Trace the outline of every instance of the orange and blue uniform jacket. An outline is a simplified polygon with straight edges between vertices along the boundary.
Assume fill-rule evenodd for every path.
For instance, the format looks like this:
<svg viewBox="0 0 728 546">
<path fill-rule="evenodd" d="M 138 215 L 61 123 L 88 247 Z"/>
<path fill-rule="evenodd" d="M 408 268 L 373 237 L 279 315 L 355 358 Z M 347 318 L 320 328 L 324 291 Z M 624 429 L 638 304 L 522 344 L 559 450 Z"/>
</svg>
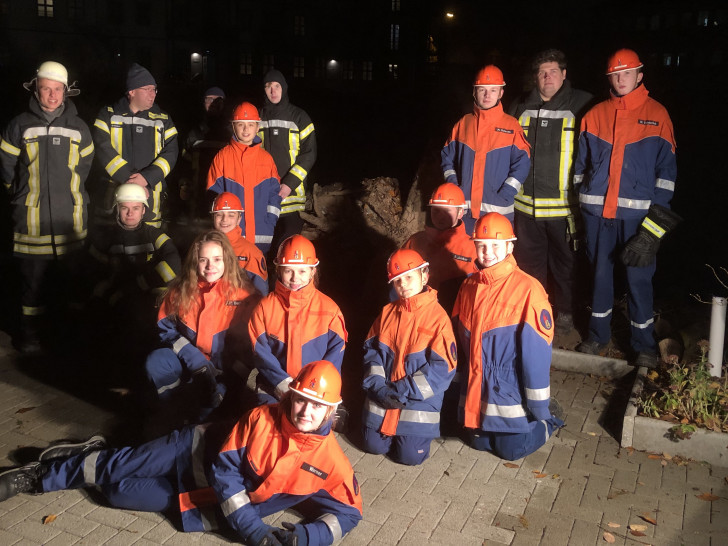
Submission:
<svg viewBox="0 0 728 546">
<path fill-rule="evenodd" d="M 466 232 L 464 224 L 461 220 L 456 226 L 446 230 L 439 230 L 431 226 L 426 226 L 425 230 L 414 234 L 401 248 L 416 250 L 429 264 L 429 278 L 428 285 L 438 291 L 440 302 L 446 310 L 451 309 L 462 281 L 470 274 L 476 271 L 475 262 L 477 257 L 474 244 Z"/>
<path fill-rule="evenodd" d="M 253 312 L 249 325 L 249 333 L 254 353 L 254 363 L 268 390 L 278 398 L 288 390 L 288 385 L 304 365 L 317 360 L 328 360 L 341 372 L 345 346 L 348 337 L 342 313 L 334 301 L 316 289 L 313 282 L 299 290 L 293 292 L 277 281 L 274 291 L 263 298 Z"/>
<path fill-rule="evenodd" d="M 229 525 L 247 541 L 254 542 L 264 536 L 268 528 L 261 518 L 307 500 L 318 519 L 304 525 L 310 546 L 327 545 L 338 540 L 358 524 L 362 517 L 362 502 L 357 481 L 350 463 L 338 444 L 328 423 L 310 434 L 298 431 L 278 404 L 256 407 L 238 422 L 220 450 L 208 473 L 208 480 L 214 491 L 215 497 Z M 181 494 L 180 505 L 191 509 L 181 511 L 186 530 L 203 530 L 202 524 L 192 528 L 198 510 L 189 503 L 190 494 Z"/>
<path fill-rule="evenodd" d="M 257 247 L 242 236 L 242 228 L 238 226 L 226 234 L 238 259 L 238 263 L 241 268 L 245 270 L 249 278 L 262 295 L 267 295 L 269 291 L 268 284 L 268 276 L 266 260 L 262 252 Z"/>
<path fill-rule="evenodd" d="M 529 432 L 529 421 L 549 419 L 551 344 L 553 337 L 553 322 L 548 296 L 538 281 L 521 270 L 512 255 L 508 255 L 502 262 L 473 274 L 465 280 L 458 295 L 453 313 L 453 324 L 460 343 L 458 368 L 461 390 L 459 409 L 459 421 L 467 428 L 494 432 L 517 433 Z"/>
<path fill-rule="evenodd" d="M 235 194 L 240 200 L 245 211 L 241 225 L 243 234 L 247 240 L 253 242 L 264 252 L 268 250 L 272 242 L 275 225 L 280 214 L 281 199 L 278 194 L 280 190 L 279 176 L 272 156 L 260 146 L 260 139 L 256 136 L 253 145 L 249 146 L 240 142 L 234 137 L 215 157 L 208 173 L 207 189 L 217 194 L 227 192 Z"/>
<path fill-rule="evenodd" d="M 521 127 L 516 119 L 504 113 L 500 101 L 495 107 L 485 110 L 475 107 L 473 113 L 468 114 L 457 122 L 441 153 L 441 167 L 446 181 L 460 186 L 465 195 L 469 211 L 465 216 L 466 229 L 470 234 L 476 219 L 489 212 L 497 212 L 513 220 L 514 200 L 529 172 L 530 167 L 529 148 Z"/>
<path fill-rule="evenodd" d="M 388 436 L 398 435 L 428 437 L 433 438 L 439 436 L 440 412 L 444 394 L 455 374 L 457 359 L 456 343 L 450 319 L 437 300 L 437 291 L 426 286 L 424 291 L 412 297 L 387 304 L 373 324 L 364 343 L 364 373 L 363 386 L 367 394 L 363 415 L 364 425 Z M 394 392 L 406 409 L 385 409 L 377 403 L 378 397 Z"/>
<path fill-rule="evenodd" d="M 668 208 L 674 192 L 677 171 L 673 127 L 666 109 L 656 101 L 648 97 L 648 91 L 642 84 L 630 93 L 620 97 L 612 95 L 609 99 L 596 105 L 582 119 L 574 182 L 578 188 L 580 205 L 584 213 L 605 218 L 645 218 L 652 203 Z"/>
<path fill-rule="evenodd" d="M 222 281 L 211 283 L 200 280 L 198 297 L 183 316 L 168 315 L 168 304 L 166 298 L 161 307 L 158 316 L 159 335 L 163 344 L 171 349 L 189 371 L 193 372 L 211 363 L 219 370 L 223 371 L 223 356 L 226 344 L 230 344 L 231 336 L 243 344 L 245 339 L 245 328 L 253 308 L 258 301 L 258 297 L 253 297 L 243 288 L 236 291 L 230 300 L 225 297 L 226 283 Z"/>
</svg>

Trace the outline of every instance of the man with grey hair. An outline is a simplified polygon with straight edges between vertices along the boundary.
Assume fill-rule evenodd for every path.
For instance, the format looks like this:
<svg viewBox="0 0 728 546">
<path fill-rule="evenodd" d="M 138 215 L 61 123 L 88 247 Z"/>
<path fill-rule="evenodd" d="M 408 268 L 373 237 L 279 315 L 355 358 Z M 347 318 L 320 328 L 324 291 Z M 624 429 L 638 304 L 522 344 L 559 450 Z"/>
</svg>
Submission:
<svg viewBox="0 0 728 546">
<path fill-rule="evenodd" d="M 73 83 L 69 86 L 67 69 L 58 62 L 48 61 L 41 64 L 32 80 L 23 86 L 33 93 L 27 110 L 11 120 L 3 132 L 0 144 L 0 178 L 9 195 L 12 212 L 14 255 L 18 262 L 21 275 L 20 299 L 22 308 L 20 350 L 28 354 L 41 351 L 41 327 L 51 295 L 73 292 L 68 285 L 62 290 L 54 288 L 77 277 L 70 272 L 79 261 L 83 243 L 87 233 L 87 195 L 85 183 L 94 155 L 94 146 L 88 126 L 79 118 L 75 105 L 67 98 L 79 94 Z"/>
</svg>

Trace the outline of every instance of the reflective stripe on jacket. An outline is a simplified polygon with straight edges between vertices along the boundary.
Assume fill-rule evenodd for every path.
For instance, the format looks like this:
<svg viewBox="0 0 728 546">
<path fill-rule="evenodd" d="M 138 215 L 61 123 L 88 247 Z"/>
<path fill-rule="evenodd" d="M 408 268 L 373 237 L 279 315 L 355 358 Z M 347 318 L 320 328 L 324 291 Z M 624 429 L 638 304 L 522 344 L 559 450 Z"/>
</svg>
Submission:
<svg viewBox="0 0 728 546">
<path fill-rule="evenodd" d="M 579 189 L 579 199 L 582 210 L 588 214 L 610 218 L 638 218 L 645 217 L 652 203 L 668 208 L 674 192 L 677 170 L 675 152 L 675 142 L 672 123 L 666 109 L 656 101 L 650 98 L 643 84 L 622 98 L 614 96 L 591 109 L 582 120 L 578 154 L 574 180 Z M 612 197 L 614 207 L 609 207 L 608 195 Z"/>
<path fill-rule="evenodd" d="M 348 336 L 341 311 L 333 300 L 316 289 L 312 282 L 300 290 L 292 291 L 277 282 L 274 291 L 263 298 L 253 312 L 249 325 L 249 335 L 253 345 L 255 366 L 267 386 L 278 398 L 288 390 L 288 384 L 304 365 L 317 360 L 326 360 L 333 363 L 340 372 Z"/>
<path fill-rule="evenodd" d="M 440 412 L 444 393 L 454 376 L 457 362 L 457 353 L 455 339 L 449 317 L 437 301 L 437 291 L 427 286 L 425 291 L 415 296 L 386 305 L 371 327 L 364 345 L 364 371 L 363 386 L 368 395 L 365 404 L 362 418 L 365 425 L 387 435 L 394 435 L 382 429 L 384 425 L 398 435 L 429 437 L 433 438 L 439 436 Z M 393 389 L 405 404 L 405 410 L 386 410 L 376 403 L 377 391 Z"/>
<path fill-rule="evenodd" d="M 502 262 L 473 274 L 465 280 L 458 295 L 453 313 L 454 327 L 460 343 L 458 369 L 461 387 L 461 397 L 459 407 L 459 420 L 465 427 L 487 431 L 517 433 L 530 431 L 528 421 L 549 419 L 551 345 L 553 334 L 553 322 L 548 296 L 538 281 L 519 269 L 512 255 L 508 255 Z"/>
<path fill-rule="evenodd" d="M 0 177 L 9 195 L 12 210 L 14 253 L 26 257 L 53 258 L 81 248 L 87 233 L 87 218 L 88 196 L 85 183 L 94 155 L 94 146 L 89 128 L 78 116 L 75 105 L 68 99 L 64 102 L 63 112 L 50 123 L 45 118 L 36 98 L 32 97 L 29 104 L 29 110 L 13 118 L 3 132 L 0 142 Z"/>
</svg>

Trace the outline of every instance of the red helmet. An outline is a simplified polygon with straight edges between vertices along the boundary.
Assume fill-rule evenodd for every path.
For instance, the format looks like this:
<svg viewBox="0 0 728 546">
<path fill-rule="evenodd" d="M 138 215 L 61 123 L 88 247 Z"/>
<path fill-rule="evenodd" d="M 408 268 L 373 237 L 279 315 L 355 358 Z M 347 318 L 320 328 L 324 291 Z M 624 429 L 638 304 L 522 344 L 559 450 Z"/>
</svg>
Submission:
<svg viewBox="0 0 728 546">
<path fill-rule="evenodd" d="M 223 192 L 216 197 L 212 205 L 211 214 L 223 211 L 244 212 L 244 209 L 239 198 L 235 195 L 228 192 Z"/>
<path fill-rule="evenodd" d="M 304 397 L 319 403 L 330 406 L 335 406 L 342 402 L 341 391 L 342 379 L 336 367 L 330 362 L 321 360 L 312 362 L 304 366 L 299 372 L 297 376 L 289 385 L 290 390 Z"/>
<path fill-rule="evenodd" d="M 257 108 L 252 104 L 248 102 L 243 102 L 235 108 L 233 113 L 233 117 L 231 121 L 251 121 L 260 122 L 261 120 Z"/>
<path fill-rule="evenodd" d="M 429 201 L 429 206 L 441 206 L 466 207 L 465 197 L 461 189 L 456 185 L 452 183 L 444 183 L 435 189 Z"/>
<path fill-rule="evenodd" d="M 482 69 L 477 73 L 473 86 L 505 86 L 506 84 L 501 70 L 494 65 L 488 65 Z"/>
<path fill-rule="evenodd" d="M 274 263 L 278 266 L 306 266 L 315 267 L 319 264 L 313 244 L 307 239 L 301 235 L 296 234 L 286 239 L 279 247 L 276 259 Z"/>
<path fill-rule="evenodd" d="M 635 51 L 628 49 L 620 49 L 611 56 L 608 61 L 606 73 L 607 75 L 621 72 L 627 70 L 641 68 L 643 65 Z"/>
<path fill-rule="evenodd" d="M 495 240 L 514 241 L 516 239 L 511 222 L 504 216 L 495 212 L 491 212 L 477 219 L 471 239 L 475 241 L 490 240 Z"/>
<path fill-rule="evenodd" d="M 392 254 L 389 259 L 387 264 L 388 282 L 391 282 L 410 271 L 420 269 L 430 265 L 424 260 L 419 253 L 414 250 L 408 249 L 399 249 Z"/>
</svg>

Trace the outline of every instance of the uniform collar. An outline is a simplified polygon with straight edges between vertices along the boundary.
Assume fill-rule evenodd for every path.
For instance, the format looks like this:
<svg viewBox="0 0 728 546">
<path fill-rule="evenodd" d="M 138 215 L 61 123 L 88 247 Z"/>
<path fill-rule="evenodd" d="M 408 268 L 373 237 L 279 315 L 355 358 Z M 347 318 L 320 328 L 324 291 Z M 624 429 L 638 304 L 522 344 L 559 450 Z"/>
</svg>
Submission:
<svg viewBox="0 0 728 546">
<path fill-rule="evenodd" d="M 283 408 L 279 403 L 278 408 L 279 417 L 281 425 L 281 430 L 284 436 L 289 438 L 297 443 L 301 443 L 305 442 L 307 448 L 311 448 L 316 446 L 323 442 L 329 434 L 331 430 L 331 421 L 323 425 L 317 430 L 309 432 L 301 432 L 294 426 L 289 417 L 283 413 Z"/>
<path fill-rule="evenodd" d="M 505 259 L 494 266 L 482 269 L 478 271 L 478 282 L 484 284 L 493 284 L 511 275 L 517 267 L 517 264 L 512 254 L 509 254 Z"/>
<path fill-rule="evenodd" d="M 242 227 L 238 225 L 232 230 L 225 234 L 227 235 L 229 241 L 233 244 L 239 240 L 242 236 Z"/>
<path fill-rule="evenodd" d="M 440 230 L 432 226 L 425 226 L 425 231 L 429 239 L 434 240 L 435 242 L 443 244 L 457 237 L 465 234 L 465 226 L 461 219 L 455 226 L 444 230 Z"/>
<path fill-rule="evenodd" d="M 275 294 L 285 303 L 290 307 L 297 306 L 302 306 L 308 304 L 316 291 L 313 280 L 308 285 L 297 291 L 293 291 L 287 288 L 277 279 L 275 287 Z"/>
<path fill-rule="evenodd" d="M 613 91 L 610 91 L 610 102 L 616 109 L 623 110 L 633 110 L 639 107 L 646 102 L 649 93 L 644 84 L 640 84 L 638 87 L 628 94 L 621 96 L 614 95 Z"/>
<path fill-rule="evenodd" d="M 396 305 L 405 312 L 414 312 L 430 304 L 434 301 L 437 301 L 437 291 L 426 285 L 423 291 L 416 295 L 406 299 L 401 299 L 397 300 Z"/>
<path fill-rule="evenodd" d="M 495 106 L 489 109 L 485 110 L 481 109 L 477 106 L 474 106 L 474 115 L 481 121 L 492 122 L 499 118 L 503 115 L 503 110 L 502 101 L 499 101 Z"/>
</svg>

